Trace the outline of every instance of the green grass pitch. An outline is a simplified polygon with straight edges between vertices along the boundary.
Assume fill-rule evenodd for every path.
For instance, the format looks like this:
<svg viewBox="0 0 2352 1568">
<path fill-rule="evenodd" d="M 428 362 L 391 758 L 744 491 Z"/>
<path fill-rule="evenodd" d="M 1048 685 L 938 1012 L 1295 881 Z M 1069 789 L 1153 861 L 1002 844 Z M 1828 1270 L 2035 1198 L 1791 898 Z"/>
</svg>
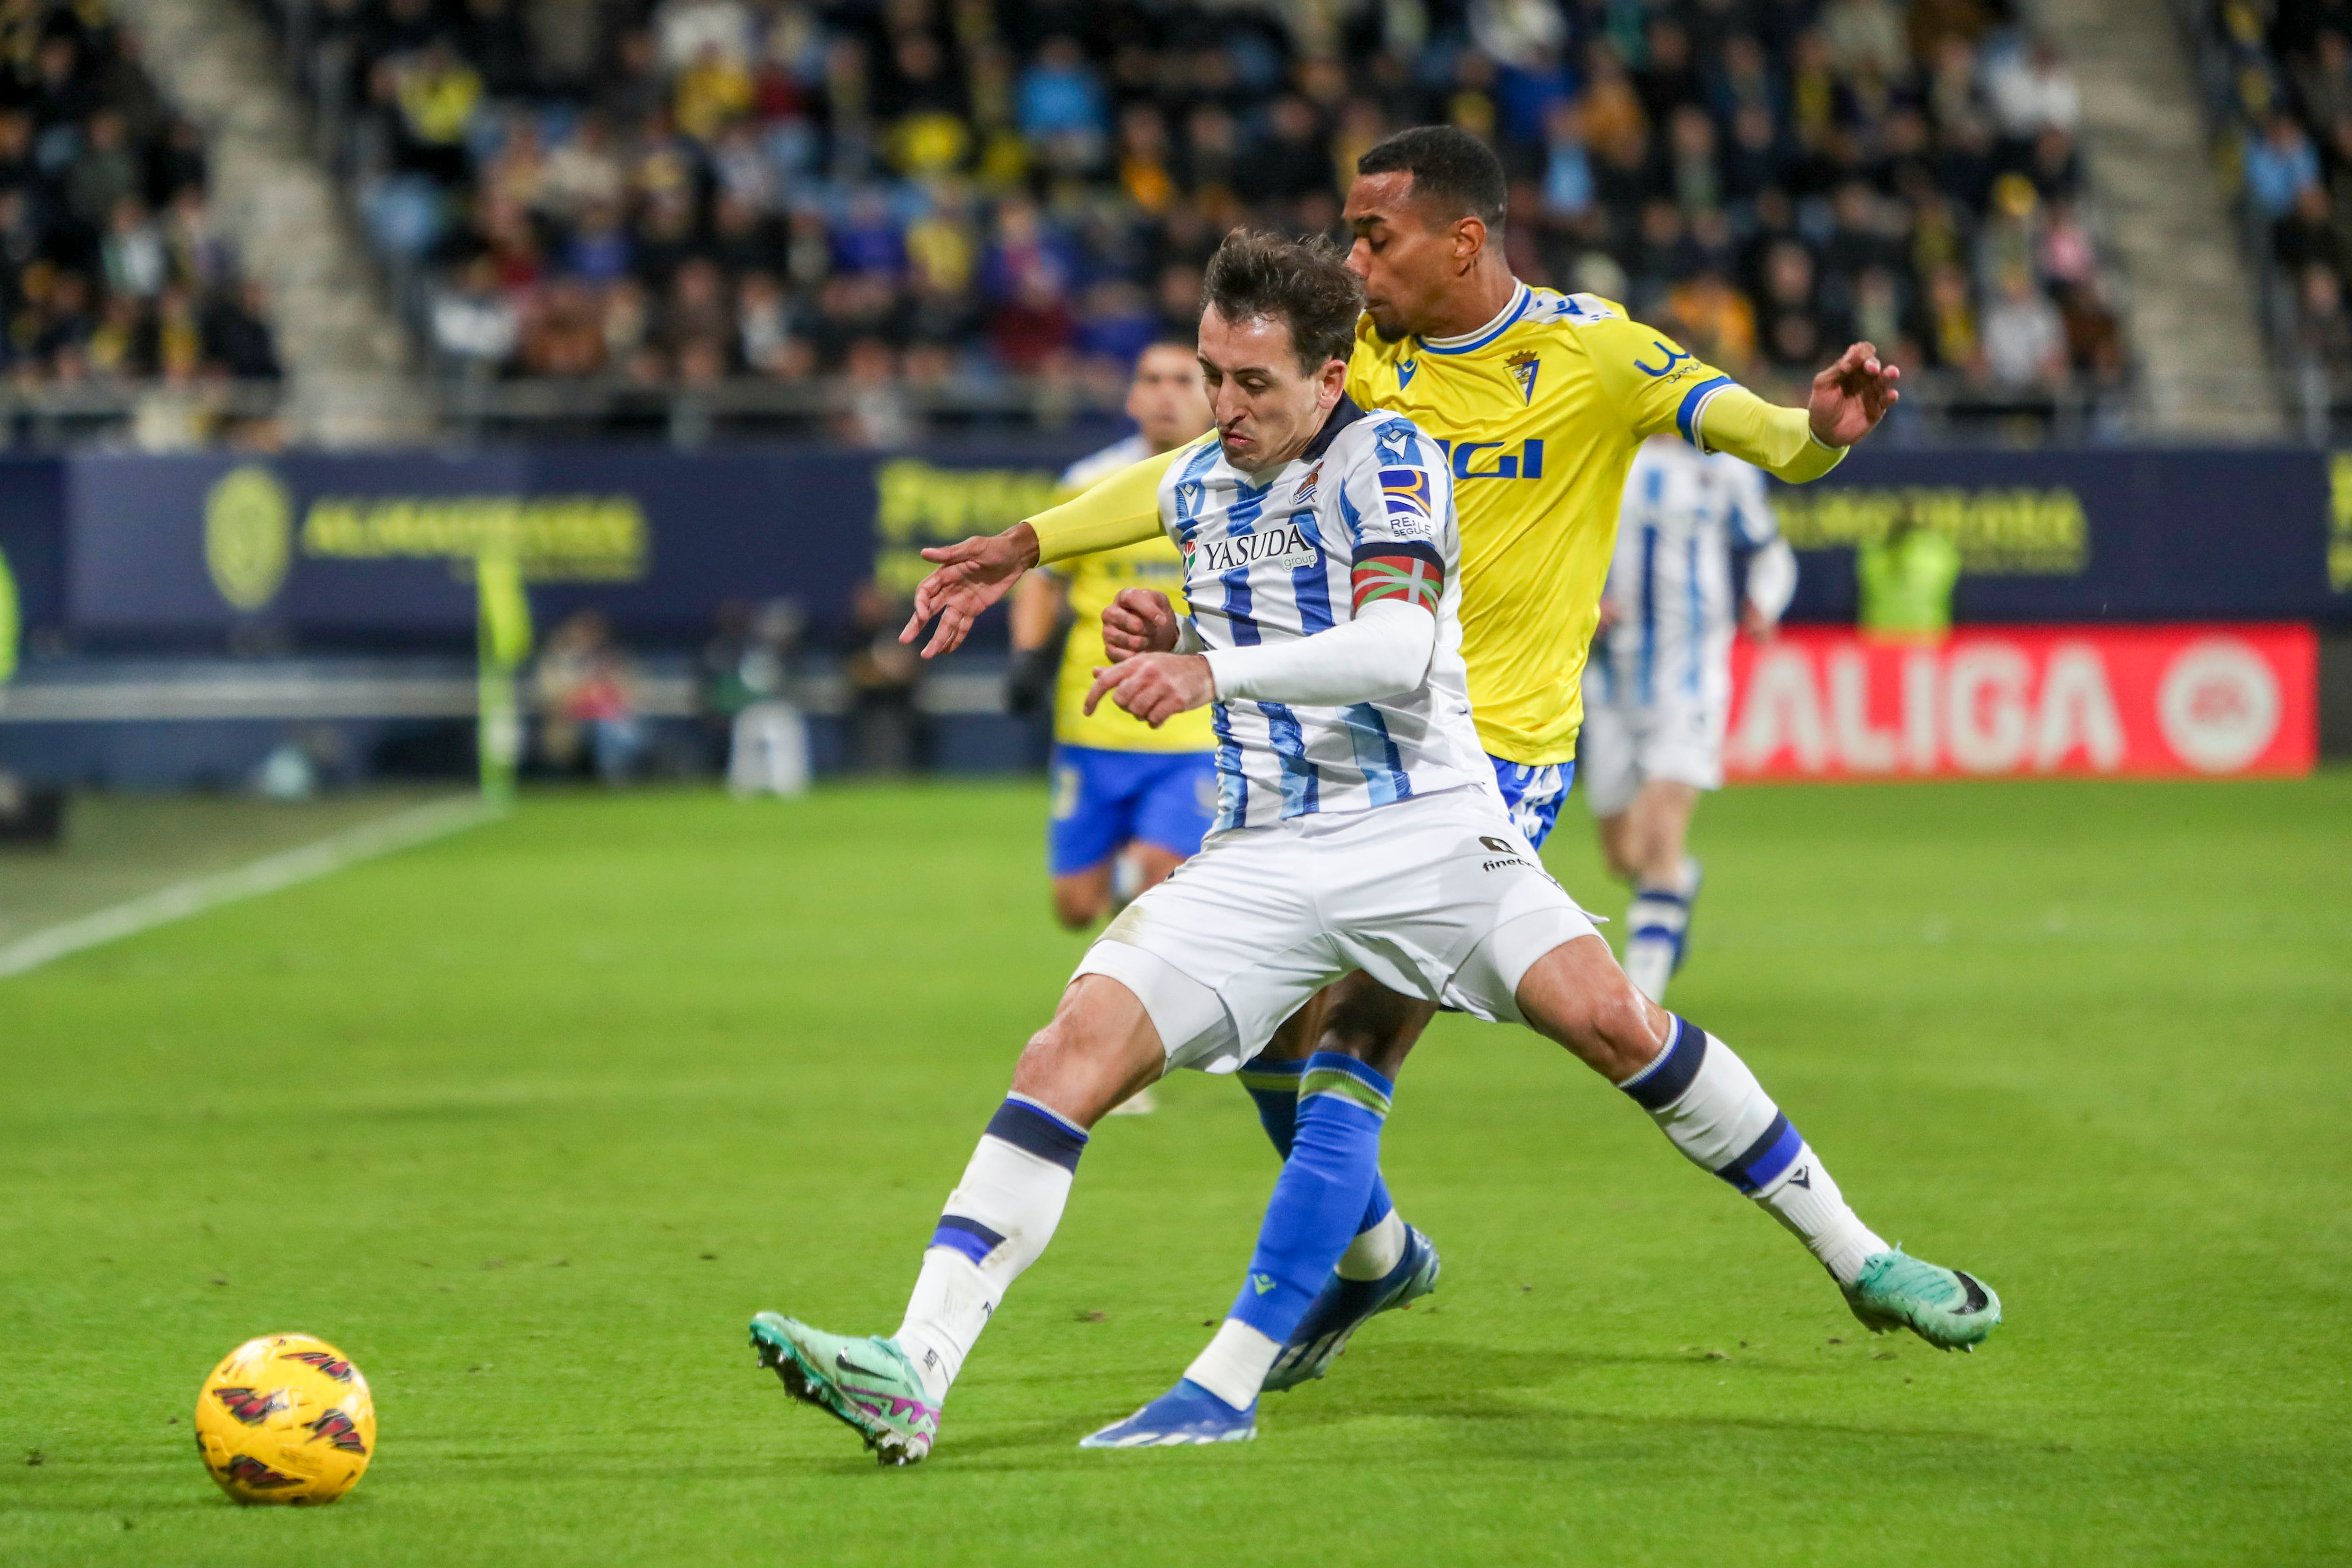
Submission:
<svg viewBox="0 0 2352 1568">
<path fill-rule="evenodd" d="M 1447 1271 L 1431 1307 L 1379 1320 L 1325 1383 L 1265 1400 L 1255 1445 L 1106 1456 L 1073 1444 L 1168 1384 L 1235 1289 L 1276 1165 L 1234 1085 L 1181 1076 L 1158 1115 L 1098 1129 L 1055 1247 L 1016 1289 L 967 1369 L 929 1465 L 887 1474 L 752 1364 L 744 1321 L 770 1306 L 845 1331 L 893 1328 L 935 1213 L 1082 943 L 1048 927 L 1037 786 L 839 788 L 794 804 L 682 795 L 534 796 L 506 822 L 0 984 L 0 1563 L 2341 1563 L 2352 1557 L 2352 774 L 2299 783 L 1748 789 L 1710 800 L 1696 831 L 1710 879 L 1676 1005 L 1741 1050 L 1884 1234 L 1993 1281 L 2010 1321 L 1972 1359 L 1861 1333 L 1818 1268 L 1761 1213 L 1678 1158 L 1624 1099 L 1528 1033 L 1442 1019 L 1402 1077 L 1386 1159 L 1402 1209 L 1440 1239 Z M 323 1333 L 360 1362 L 378 1393 L 381 1453 L 352 1498 L 319 1512 L 232 1508 L 201 1472 L 187 1424 L 200 1376 L 244 1337 L 289 1328 Z M 1618 913 L 1574 807 L 1552 854 L 1570 888 Z"/>
</svg>

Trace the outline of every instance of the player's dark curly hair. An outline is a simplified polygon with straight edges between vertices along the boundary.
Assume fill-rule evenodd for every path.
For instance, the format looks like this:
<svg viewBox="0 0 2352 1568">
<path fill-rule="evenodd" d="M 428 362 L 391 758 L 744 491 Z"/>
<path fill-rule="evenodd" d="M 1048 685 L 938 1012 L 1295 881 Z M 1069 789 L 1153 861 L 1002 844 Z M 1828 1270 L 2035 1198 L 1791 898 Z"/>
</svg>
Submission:
<svg viewBox="0 0 2352 1568">
<path fill-rule="evenodd" d="M 1356 323 L 1363 307 L 1362 285 L 1330 242 L 1321 237 L 1299 241 L 1276 235 L 1238 229 L 1229 234 L 1206 267 L 1202 286 L 1203 307 L 1213 307 L 1228 323 L 1261 319 L 1279 319 L 1288 327 L 1301 369 L 1311 375 L 1330 359 L 1348 360 L 1352 351 Z"/>
<path fill-rule="evenodd" d="M 1384 139 L 1359 158 L 1357 171 L 1361 176 L 1402 172 L 1412 175 L 1411 197 L 1429 205 L 1447 222 L 1474 215 L 1498 234 L 1504 224 L 1507 191 L 1504 166 L 1495 152 L 1475 135 L 1454 126 L 1422 126 L 1401 131 Z"/>
</svg>

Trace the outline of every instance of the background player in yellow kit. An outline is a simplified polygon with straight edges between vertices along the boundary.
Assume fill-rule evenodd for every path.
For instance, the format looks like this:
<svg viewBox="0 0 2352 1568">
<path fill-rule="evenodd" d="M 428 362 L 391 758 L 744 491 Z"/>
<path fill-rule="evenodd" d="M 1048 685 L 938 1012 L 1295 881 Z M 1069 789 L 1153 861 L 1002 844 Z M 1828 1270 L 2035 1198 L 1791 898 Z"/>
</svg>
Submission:
<svg viewBox="0 0 2352 1568">
<path fill-rule="evenodd" d="M 1389 138 L 1362 157 L 1345 212 L 1356 237 L 1349 259 L 1367 289 L 1346 389 L 1362 406 L 1404 413 L 1447 448 L 1462 542 L 1462 646 L 1476 729 L 1519 826 L 1533 839 L 1549 826 L 1565 788 L 1581 715 L 1580 683 L 1610 563 L 1627 471 L 1643 439 L 1673 431 L 1704 450 L 1726 450 L 1790 482 L 1825 475 L 1896 401 L 1897 371 L 1858 342 L 1816 377 L 1806 409 L 1771 405 L 1601 299 L 1530 289 L 1511 275 L 1500 244 L 1506 191 L 1501 163 L 1481 142 L 1454 128 L 1417 128 Z M 1948 1347 L 1981 1339 L 1999 1310 L 1954 1271 L 1906 1257 L 1859 1226 L 1783 1117 L 1759 1146 L 1713 1152 L 1708 1167 L 1795 1231 L 1871 1326 L 1905 1325 Z M 1140 465 L 1003 533 L 925 552 L 940 568 L 919 588 L 908 638 L 938 616 L 927 654 L 951 649 L 1015 574 L 1034 562 L 1146 537 L 1155 528 L 1161 461 Z M 1276 1389 L 1321 1374 L 1362 1322 L 1429 1289 L 1437 1271 L 1428 1239 L 1397 1218 L 1378 1182 L 1349 1247 L 1264 1383 Z M 1284 1059 L 1317 1049 L 1355 1057 L 1391 1081 L 1435 1007 L 1386 993 L 1358 973 L 1327 990 L 1323 1028 L 1291 1031 L 1243 1070 L 1270 1135 L 1286 1158 L 1298 1068 Z M 1680 1026 L 1639 993 L 1601 941 L 1574 943 L 1572 986 L 1597 1017 L 1665 1037 Z M 1107 647 L 1116 658 L 1159 645 L 1161 607 L 1139 594 L 1123 595 L 1106 616 Z M 1619 1086 L 1667 1125 L 1686 1086 L 1637 1078 Z M 1269 1210 L 1285 1202 L 1288 1167 Z"/>
<path fill-rule="evenodd" d="M 1087 715 L 1083 703 L 1096 669 L 1109 661 L 1103 644 L 1101 614 L 1125 587 L 1155 589 L 1181 603 L 1181 562 L 1164 536 L 1059 561 L 1022 579 L 1012 602 L 1013 707 L 1025 712 L 1051 696 L 1054 716 L 1049 860 L 1055 913 L 1066 927 L 1082 930 L 1158 882 L 1198 848 L 1215 808 L 1213 736 L 1206 710 L 1182 714 L 1155 731 L 1110 703 Z M 1194 351 L 1187 342 L 1153 343 L 1138 360 L 1125 406 L 1137 433 L 1073 465 L 1062 478 L 1066 498 L 1139 461 L 1172 451 L 1208 429 L 1211 417 Z"/>
</svg>

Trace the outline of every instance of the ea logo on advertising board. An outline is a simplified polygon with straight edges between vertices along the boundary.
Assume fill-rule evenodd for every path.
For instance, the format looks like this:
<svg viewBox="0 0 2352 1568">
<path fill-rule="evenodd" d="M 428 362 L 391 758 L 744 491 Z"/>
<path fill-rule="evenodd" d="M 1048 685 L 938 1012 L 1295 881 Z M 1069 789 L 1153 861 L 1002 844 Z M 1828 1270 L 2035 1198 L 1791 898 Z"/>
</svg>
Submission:
<svg viewBox="0 0 2352 1568">
<path fill-rule="evenodd" d="M 2249 765 L 2267 750 L 2277 731 L 2282 714 L 2282 697 L 2273 670 L 2255 650 L 2235 638 L 2217 637 L 2199 641 L 2182 651 L 2168 668 L 2158 693 L 2157 716 L 2166 742 L 2181 760 L 2204 773 L 2233 773 Z"/>
<path fill-rule="evenodd" d="M 284 485 L 266 468 L 248 464 L 230 470 L 209 489 L 205 504 L 205 552 L 207 568 L 215 588 L 228 604 L 241 611 L 257 610 L 271 601 L 283 583 L 291 560 L 291 503 Z"/>
</svg>

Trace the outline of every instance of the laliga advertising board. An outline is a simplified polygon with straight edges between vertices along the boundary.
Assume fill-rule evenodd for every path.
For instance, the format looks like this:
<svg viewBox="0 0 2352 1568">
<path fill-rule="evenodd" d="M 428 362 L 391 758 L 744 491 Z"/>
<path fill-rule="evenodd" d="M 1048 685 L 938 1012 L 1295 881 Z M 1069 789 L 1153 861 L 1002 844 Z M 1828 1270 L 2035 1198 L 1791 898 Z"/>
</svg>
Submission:
<svg viewBox="0 0 2352 1568">
<path fill-rule="evenodd" d="M 2295 776 L 2311 772 L 2316 758 L 2316 637 L 2305 625 L 1970 627 L 1933 647 L 1874 641 L 1842 628 L 1793 627 L 1765 646 L 1740 641 L 1733 654 L 1734 697 L 1723 751 L 1727 776 L 1735 779 L 1938 777 L 2047 775 L 2154 777 Z"/>
</svg>

